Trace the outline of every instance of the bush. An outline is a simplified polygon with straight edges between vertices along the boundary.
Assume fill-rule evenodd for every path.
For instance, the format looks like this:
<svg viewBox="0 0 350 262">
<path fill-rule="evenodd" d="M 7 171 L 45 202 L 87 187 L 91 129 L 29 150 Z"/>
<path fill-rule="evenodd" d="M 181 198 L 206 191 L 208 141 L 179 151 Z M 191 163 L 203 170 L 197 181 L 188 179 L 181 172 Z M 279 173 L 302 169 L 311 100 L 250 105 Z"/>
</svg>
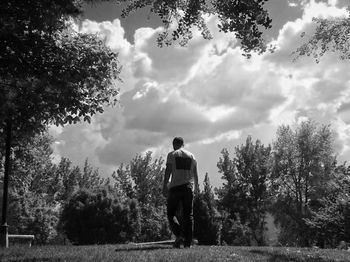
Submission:
<svg viewBox="0 0 350 262">
<path fill-rule="evenodd" d="M 342 241 L 346 242 L 350 242 L 350 199 L 343 200 L 323 198 L 320 202 L 322 203 L 322 207 L 316 211 L 312 213 L 313 216 L 309 219 L 305 220 L 308 227 L 309 227 L 316 245 L 320 247 L 330 247 L 334 248 L 338 246 Z"/>
<path fill-rule="evenodd" d="M 9 225 L 9 232 L 12 234 L 31 234 L 35 235 L 35 244 L 47 244 L 52 242 L 56 238 L 57 234 L 56 226 L 57 226 L 59 218 L 59 206 L 53 203 L 49 204 L 45 201 L 45 195 L 41 195 L 29 192 L 27 193 L 19 193 L 13 192 L 11 195 L 11 200 L 9 204 L 9 215 L 8 219 Z"/>
<path fill-rule="evenodd" d="M 194 237 L 198 240 L 198 244 L 203 245 L 217 245 L 220 243 L 221 223 L 219 215 L 216 209 L 211 210 L 201 194 L 195 198 L 194 203 Z"/>
<path fill-rule="evenodd" d="M 222 243 L 225 243 L 229 245 L 240 246 L 247 246 L 251 245 L 251 243 L 252 235 L 251 230 L 247 224 L 242 224 L 239 218 L 239 216 L 236 216 L 236 219 L 232 219 L 228 217 L 225 218 L 223 222 L 221 239 Z"/>
<path fill-rule="evenodd" d="M 168 224 L 165 207 L 156 207 L 149 205 L 142 207 L 142 217 L 141 233 L 138 241 L 145 242 L 167 240 L 171 238 L 171 232 Z"/>
<path fill-rule="evenodd" d="M 70 200 L 63 208 L 61 219 L 62 227 L 69 240 L 74 244 L 95 244 L 118 243 L 123 243 L 134 240 L 140 232 L 140 222 L 139 209 L 135 200 L 130 200 L 122 203 L 112 194 L 105 189 L 98 189 L 92 192 L 85 190 L 81 190 L 74 194 Z"/>
</svg>

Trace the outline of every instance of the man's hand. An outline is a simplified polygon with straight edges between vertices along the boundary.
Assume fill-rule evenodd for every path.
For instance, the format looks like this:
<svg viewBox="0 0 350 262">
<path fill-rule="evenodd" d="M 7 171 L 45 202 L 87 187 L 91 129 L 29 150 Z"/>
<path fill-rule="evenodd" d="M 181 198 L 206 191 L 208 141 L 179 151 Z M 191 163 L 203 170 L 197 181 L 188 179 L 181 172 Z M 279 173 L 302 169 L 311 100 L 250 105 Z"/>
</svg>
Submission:
<svg viewBox="0 0 350 262">
<path fill-rule="evenodd" d="M 168 196 L 168 183 L 172 170 L 172 165 L 169 163 L 167 163 L 166 166 L 164 179 L 163 184 L 163 195 L 166 199 Z"/>
</svg>

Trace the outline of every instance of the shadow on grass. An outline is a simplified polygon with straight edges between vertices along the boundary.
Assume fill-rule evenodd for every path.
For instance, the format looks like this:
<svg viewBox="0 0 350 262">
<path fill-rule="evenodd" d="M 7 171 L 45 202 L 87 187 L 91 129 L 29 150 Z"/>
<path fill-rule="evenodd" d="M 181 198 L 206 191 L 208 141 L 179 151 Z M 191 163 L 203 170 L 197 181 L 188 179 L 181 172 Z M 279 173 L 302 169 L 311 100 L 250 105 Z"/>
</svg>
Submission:
<svg viewBox="0 0 350 262">
<path fill-rule="evenodd" d="M 115 250 L 116 252 L 135 251 L 150 251 L 164 249 L 170 249 L 174 248 L 170 245 L 134 245 L 136 246 L 120 247 L 116 248 Z"/>
<path fill-rule="evenodd" d="M 1 260 L 1 258 L 0 257 L 0 261 L 15 262 L 55 262 L 72 261 L 79 261 L 77 260 L 69 260 L 57 258 L 58 259 L 48 258 L 15 258 L 7 260 Z"/>
<path fill-rule="evenodd" d="M 261 250 L 252 250 L 248 252 L 262 255 L 267 257 L 268 258 L 267 262 L 286 262 L 284 261 L 293 262 L 334 262 L 335 260 L 322 258 L 320 257 L 308 257 L 307 255 L 303 255 L 299 257 L 294 253 L 287 254 L 283 254 L 272 252 Z M 338 262 L 346 262 L 349 260 L 336 260 Z"/>
</svg>

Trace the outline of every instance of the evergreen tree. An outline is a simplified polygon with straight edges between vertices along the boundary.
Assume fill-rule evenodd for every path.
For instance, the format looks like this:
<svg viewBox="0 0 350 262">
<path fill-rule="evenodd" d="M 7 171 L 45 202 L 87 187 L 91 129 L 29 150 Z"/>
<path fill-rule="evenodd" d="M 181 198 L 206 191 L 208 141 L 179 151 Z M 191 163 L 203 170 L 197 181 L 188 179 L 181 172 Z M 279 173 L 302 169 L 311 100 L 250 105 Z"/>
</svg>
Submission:
<svg viewBox="0 0 350 262">
<path fill-rule="evenodd" d="M 204 181 L 204 190 L 195 196 L 194 203 L 194 236 L 198 241 L 199 245 L 216 245 L 220 243 L 221 223 L 221 217 L 219 213 L 216 208 L 216 202 L 215 204 L 214 194 L 211 187 L 208 174 L 206 173 Z"/>
</svg>

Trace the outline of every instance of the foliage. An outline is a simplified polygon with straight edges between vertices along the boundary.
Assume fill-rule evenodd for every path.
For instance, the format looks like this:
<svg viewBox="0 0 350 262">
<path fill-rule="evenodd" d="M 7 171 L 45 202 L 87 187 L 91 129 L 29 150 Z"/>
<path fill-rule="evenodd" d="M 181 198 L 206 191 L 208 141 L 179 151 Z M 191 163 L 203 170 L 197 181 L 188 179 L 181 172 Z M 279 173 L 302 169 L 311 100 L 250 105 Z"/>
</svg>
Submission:
<svg viewBox="0 0 350 262">
<path fill-rule="evenodd" d="M 206 39 L 211 39 L 212 37 L 207 25 L 205 16 L 210 15 L 216 15 L 218 18 L 218 27 L 222 32 L 235 34 L 236 38 L 240 40 L 242 49 L 247 53 L 254 51 L 262 52 L 266 50 L 266 46 L 262 38 L 261 28 L 271 28 L 271 20 L 267 12 L 263 7 L 268 0 L 244 1 L 235 1 L 213 0 L 215 1 L 195 0 L 185 1 L 179 0 L 175 1 L 171 0 L 147 0 L 149 1 L 137 0 L 129 1 L 123 0 L 119 1 L 127 3 L 127 7 L 123 11 L 123 16 L 126 17 L 131 13 L 141 8 L 150 8 L 150 12 L 157 14 L 163 23 L 165 29 L 158 37 L 158 46 L 169 45 L 176 40 L 182 45 L 186 45 L 193 35 L 194 26 L 202 35 Z"/>
<path fill-rule="evenodd" d="M 68 123 L 75 123 L 81 120 L 90 121 L 90 117 L 98 112 L 103 112 L 103 105 L 116 103 L 118 91 L 114 85 L 120 70 L 117 63 L 117 54 L 113 53 L 96 35 L 81 34 L 73 30 L 70 22 L 72 18 L 81 14 L 80 1 L 71 0 L 57 1 L 52 2 L 47 0 L 34 1 L 30 0 L 20 1 L 0 1 L 0 126 L 1 148 L 5 144 L 7 149 L 17 145 L 16 153 L 23 155 L 14 164 L 17 174 L 13 177 L 14 187 L 23 191 L 22 197 L 29 192 L 44 194 L 48 193 L 52 173 L 50 159 L 50 146 L 41 149 L 46 152 L 30 152 L 30 148 L 21 148 L 29 144 L 27 140 L 31 137 L 44 131 L 48 124 L 62 125 Z M 42 219 L 45 225 L 48 213 L 43 208 L 38 216 L 34 216 L 34 221 Z M 10 155 L 7 153 L 4 174 L 10 174 Z M 48 239 L 43 231 L 43 243 Z M 31 158 L 40 160 L 35 163 Z M 48 207 L 56 204 L 52 202 Z M 42 153 L 44 158 L 40 159 Z"/>
<path fill-rule="evenodd" d="M 306 220 L 306 224 L 310 227 L 319 247 L 337 247 L 341 241 L 350 242 L 350 198 L 349 194 L 350 190 L 350 168 L 344 164 L 337 167 L 334 177 L 328 184 L 329 191 L 325 196 L 318 201 L 318 207 L 312 211 L 312 217 Z"/>
<path fill-rule="evenodd" d="M 318 200 L 327 194 L 327 184 L 330 180 L 335 167 L 335 158 L 332 146 L 332 133 L 329 126 L 324 125 L 320 126 L 311 121 L 306 121 L 299 124 L 294 131 L 288 126 L 281 126 L 277 132 L 277 139 L 274 144 L 274 163 L 272 180 L 273 184 L 273 193 L 276 197 L 272 211 L 282 230 L 288 237 L 288 244 L 293 244 L 307 246 L 311 244 L 312 238 L 310 231 L 305 223 L 305 219 L 310 218 L 312 205 L 316 204 Z"/>
<path fill-rule="evenodd" d="M 66 158 L 62 158 L 58 164 L 54 165 L 47 190 L 48 198 L 49 201 L 62 203 L 69 200 L 73 193 L 77 190 L 78 186 L 77 181 L 77 177 L 79 177 L 81 172 L 79 167 L 73 167 L 71 161 Z"/>
<path fill-rule="evenodd" d="M 53 138 L 45 132 L 34 137 L 22 139 L 21 143 L 14 147 L 12 152 L 15 158 L 12 165 L 13 173 L 11 178 L 8 214 L 9 233 L 34 234 L 36 243 L 44 244 L 53 240 L 57 235 L 56 225 L 58 221 L 58 217 L 57 202 L 49 201 L 47 192 L 50 186 L 50 181 L 53 174 L 53 165 L 51 157 L 52 152 L 51 145 Z"/>
<path fill-rule="evenodd" d="M 166 200 L 162 196 L 162 186 L 161 182 L 163 177 L 164 172 L 164 160 L 161 158 L 152 160 L 152 152 L 148 151 L 144 156 L 138 154 L 130 163 L 130 175 L 133 181 L 134 185 L 134 190 L 136 198 L 141 205 L 145 205 L 150 204 L 154 205 L 155 207 L 164 206 Z"/>
<path fill-rule="evenodd" d="M 103 186 L 108 186 L 107 180 L 100 177 L 97 169 L 94 170 L 86 159 L 83 169 L 72 165 L 71 161 L 66 158 L 62 158 L 58 164 L 53 163 L 51 146 L 53 139 L 46 131 L 31 138 L 22 139 L 21 143 L 13 148 L 14 161 L 12 166 L 13 174 L 11 177 L 10 190 L 8 219 L 9 229 L 9 233 L 34 234 L 36 243 L 45 244 L 55 242 L 57 237 L 60 237 L 59 218 L 62 205 L 67 202 L 76 191 L 82 188 L 93 189 Z"/>
<path fill-rule="evenodd" d="M 11 187 L 13 190 L 32 191 L 38 193 L 42 193 L 46 191 L 50 178 L 50 170 L 53 168 L 51 156 L 53 152 L 51 146 L 53 139 L 46 131 L 33 137 L 27 137 L 22 139 L 21 143 L 16 145 L 12 150 L 14 160 L 12 166 L 13 174 L 11 177 Z"/>
<path fill-rule="evenodd" d="M 70 18 L 78 16 L 81 12 L 78 1 L 69 0 L 52 2 L 47 0 L 33 1 L 28 0 L 24 1 L 2 1 L 0 5 L 1 26 L 0 31 L 0 76 L 0 131 L 4 132 L 6 123 L 12 122 L 14 137 L 16 142 L 23 136 L 39 132 L 49 123 L 60 125 L 67 123 L 75 123 L 80 120 L 89 121 L 91 116 L 98 112 L 103 112 L 103 105 L 115 102 L 118 91 L 114 85 L 119 73 L 119 68 L 117 64 L 117 55 L 104 45 L 103 41 L 94 35 L 82 34 L 74 31 L 71 27 Z"/>
<path fill-rule="evenodd" d="M 245 246 L 249 246 L 251 245 L 252 235 L 252 230 L 248 225 L 247 223 L 242 223 L 239 214 L 236 214 L 233 219 L 232 216 L 228 216 L 225 212 L 222 213 L 223 217 L 221 237 L 221 244 L 226 245 Z"/>
<path fill-rule="evenodd" d="M 133 184 L 130 172 L 130 166 L 128 165 L 126 166 L 122 163 L 119 167 L 117 171 L 112 172 L 112 177 L 114 181 L 114 188 L 118 194 L 119 197 L 125 199 L 130 199 L 134 198 L 135 193 L 134 192 Z"/>
<path fill-rule="evenodd" d="M 216 191 L 219 198 L 215 200 L 207 173 L 204 180 L 204 189 L 195 197 L 194 210 L 194 234 L 200 244 L 213 245 L 217 244 L 242 245 L 262 244 L 259 240 L 264 232 L 264 216 L 268 208 L 273 214 L 280 228 L 279 242 L 288 245 L 318 245 L 322 247 L 335 247 L 342 241 L 349 242 L 350 218 L 349 194 L 350 190 L 349 167 L 345 164 L 337 166 L 332 146 L 332 133 L 329 126 L 319 125 L 309 120 L 299 124 L 294 130 L 288 126 L 281 126 L 278 131 L 271 162 L 271 148 L 263 145 L 257 140 L 254 144 L 249 136 L 245 144 L 235 147 L 235 156 L 231 159 L 228 151 L 224 149 L 218 163 L 219 170 L 223 175 L 224 185 Z M 10 192 L 9 217 L 10 233 L 35 234 L 37 244 L 55 243 L 66 234 L 73 243 L 102 243 L 143 242 L 169 239 L 171 235 L 166 217 L 166 203 L 161 191 L 164 172 L 164 162 L 161 158 L 153 159 L 151 152 L 137 156 L 127 165 L 122 164 L 113 175 L 113 180 L 101 178 L 98 169 L 93 168 L 86 159 L 82 168 L 73 165 L 69 159 L 63 158 L 56 164 L 52 163 L 51 148 L 52 139 L 46 132 L 31 138 L 26 138 L 12 149 L 16 158 L 13 166 L 14 174 Z M 274 196 L 271 207 L 271 195 Z"/>
<path fill-rule="evenodd" d="M 204 181 L 204 190 L 194 197 L 194 203 L 193 211 L 194 215 L 194 238 L 198 239 L 198 244 L 203 245 L 216 245 L 220 244 L 221 222 L 221 218 L 219 213 L 216 208 L 216 202 L 215 204 L 214 194 L 211 187 L 208 174 L 206 174 Z"/>
<path fill-rule="evenodd" d="M 57 165 L 53 163 L 51 146 L 52 138 L 46 132 L 31 138 L 23 139 L 21 143 L 12 149 L 16 158 L 13 167 L 13 174 L 10 193 L 9 212 L 8 220 L 10 233 L 35 234 L 37 243 L 45 244 L 50 243 L 55 243 L 60 239 L 64 238 L 63 221 L 59 221 L 63 206 L 68 205 L 70 199 L 83 189 L 93 192 L 100 191 L 102 187 L 108 192 L 107 196 L 118 200 L 120 211 L 130 220 L 119 223 L 127 223 L 135 231 L 130 231 L 126 236 L 120 237 L 118 241 L 150 241 L 169 239 L 171 235 L 167 222 L 165 200 L 160 192 L 163 172 L 163 159 L 153 160 L 150 152 L 144 156 L 138 156 L 127 166 L 122 165 L 114 176 L 115 184 L 110 179 L 101 177 L 98 170 L 92 167 L 86 159 L 82 168 L 73 165 L 69 159 L 63 157 Z M 126 182 L 126 189 L 131 191 L 127 193 L 118 191 L 121 189 L 119 182 Z M 136 196 L 140 200 L 140 204 L 135 200 Z M 96 203 L 96 208 L 100 203 Z M 117 241 L 112 239 L 107 241 Z M 116 174 L 125 175 L 125 177 Z"/>
<path fill-rule="evenodd" d="M 50 204 L 45 200 L 45 195 L 41 195 L 30 192 L 26 192 L 11 192 L 11 201 L 9 207 L 9 230 L 11 234 L 33 234 L 35 237 L 34 244 L 46 244 L 54 240 L 58 234 L 56 226 L 58 222 L 59 212 L 59 205 Z"/>
<path fill-rule="evenodd" d="M 77 192 L 63 208 L 61 219 L 62 227 L 68 238 L 74 244 L 93 244 L 116 243 L 122 243 L 132 240 L 132 236 L 136 235 L 139 227 L 138 214 L 138 208 L 135 201 L 131 201 L 126 203 L 122 203 L 109 192 L 105 189 L 99 189 L 92 192 L 85 190 L 81 190 Z"/>
<path fill-rule="evenodd" d="M 334 52 L 338 54 L 341 59 L 350 59 L 350 9 L 348 9 L 348 16 L 343 18 L 334 18 L 330 19 L 318 18 L 314 18 L 313 21 L 317 24 L 315 33 L 311 37 L 308 41 L 298 48 L 294 53 L 298 56 L 313 56 L 316 60 L 316 62 L 319 62 L 322 56 L 327 52 Z M 305 34 L 301 35 L 304 36 Z"/>
<path fill-rule="evenodd" d="M 170 239 L 171 234 L 166 217 L 166 204 L 165 199 L 162 194 L 162 182 L 164 171 L 164 162 L 162 158 L 152 160 L 152 152 L 148 152 L 144 155 L 138 155 L 133 159 L 131 161 L 129 165 L 121 165 L 117 171 L 113 175 L 114 181 L 114 188 L 122 199 L 126 199 L 135 198 L 138 202 L 140 207 L 141 223 L 141 232 L 137 239 L 142 242 Z"/>
<path fill-rule="evenodd" d="M 253 144 L 252 139 L 249 135 L 245 144 L 235 148 L 235 157 L 231 160 L 226 149 L 222 150 L 222 156 L 218 163 L 219 172 L 223 174 L 222 178 L 225 180 L 223 187 L 217 190 L 220 209 L 228 213 L 227 220 L 234 220 L 238 218 L 242 225 L 248 225 L 251 231 L 251 240 L 259 245 L 263 245 L 264 243 L 265 217 L 269 202 L 268 185 L 270 173 L 270 154 L 271 150 L 270 146 L 266 147 L 258 140 Z M 227 223 L 231 225 L 232 223 L 228 221 Z"/>
</svg>

